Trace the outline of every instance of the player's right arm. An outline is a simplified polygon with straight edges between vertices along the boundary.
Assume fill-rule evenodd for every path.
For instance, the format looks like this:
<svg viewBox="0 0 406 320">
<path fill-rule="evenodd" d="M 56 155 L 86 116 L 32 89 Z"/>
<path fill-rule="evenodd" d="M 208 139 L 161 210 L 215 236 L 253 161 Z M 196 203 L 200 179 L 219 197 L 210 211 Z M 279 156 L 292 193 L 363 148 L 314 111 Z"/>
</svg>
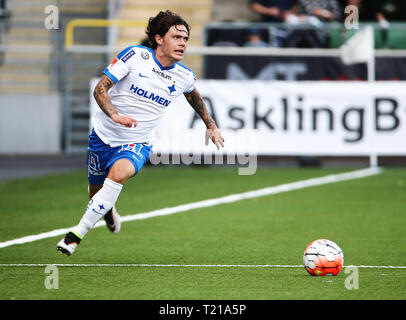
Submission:
<svg viewBox="0 0 406 320">
<path fill-rule="evenodd" d="M 94 98 L 103 112 L 115 122 L 128 127 L 134 127 L 137 125 L 137 121 L 131 117 L 125 116 L 118 114 L 117 110 L 112 103 L 110 97 L 108 93 L 109 89 L 115 84 L 105 73 L 97 84 L 93 93 Z"/>
</svg>

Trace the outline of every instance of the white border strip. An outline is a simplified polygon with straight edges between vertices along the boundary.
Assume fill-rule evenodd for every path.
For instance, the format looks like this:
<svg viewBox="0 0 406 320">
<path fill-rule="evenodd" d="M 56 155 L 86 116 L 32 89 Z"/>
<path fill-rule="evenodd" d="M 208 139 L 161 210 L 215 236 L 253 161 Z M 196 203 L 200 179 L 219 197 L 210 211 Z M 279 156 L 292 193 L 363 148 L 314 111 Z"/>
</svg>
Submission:
<svg viewBox="0 0 406 320">
<path fill-rule="evenodd" d="M 331 175 L 299 181 L 242 193 L 234 194 L 227 196 L 200 201 L 168 208 L 160 209 L 144 213 L 135 214 L 121 217 L 121 222 L 140 220 L 161 216 L 169 215 L 190 210 L 204 208 L 223 204 L 236 202 L 242 200 L 249 199 L 271 195 L 305 188 L 343 181 L 357 179 L 379 174 L 383 170 L 377 167 L 372 167 L 366 169 Z M 20 238 L 3 242 L 0 243 L 0 248 L 3 248 L 18 244 L 22 244 L 53 237 L 63 235 L 70 231 L 73 227 L 58 229 L 48 232 L 27 236 Z M 105 221 L 100 221 L 94 226 L 97 227 L 105 225 Z"/>
<path fill-rule="evenodd" d="M 242 264 L 232 265 L 228 264 L 224 265 L 214 264 L 85 264 L 57 264 L 51 263 L 47 264 L 43 263 L 35 264 L 28 264 L 19 263 L 17 264 L 0 264 L 0 267 L 45 267 L 50 265 L 60 267 L 158 267 L 169 267 L 192 268 L 302 268 L 305 266 L 301 265 L 246 265 Z M 348 265 L 343 268 L 350 267 L 360 268 L 379 269 L 406 269 L 406 266 L 371 266 L 361 265 L 357 266 L 353 265 Z"/>
</svg>

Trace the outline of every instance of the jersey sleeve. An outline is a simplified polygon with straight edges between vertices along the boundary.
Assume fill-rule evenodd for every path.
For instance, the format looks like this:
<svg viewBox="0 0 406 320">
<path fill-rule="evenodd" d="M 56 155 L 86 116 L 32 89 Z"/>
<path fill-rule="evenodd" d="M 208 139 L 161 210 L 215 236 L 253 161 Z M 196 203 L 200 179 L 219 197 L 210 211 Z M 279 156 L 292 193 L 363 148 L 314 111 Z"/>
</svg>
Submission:
<svg viewBox="0 0 406 320">
<path fill-rule="evenodd" d="M 189 86 L 185 89 L 184 93 L 188 94 L 192 92 L 193 92 L 193 91 L 195 87 L 195 83 L 197 78 L 196 77 L 195 73 L 191 70 L 189 69 L 192 75 L 190 78 L 191 79 L 189 83 Z"/>
<path fill-rule="evenodd" d="M 134 46 L 130 46 L 125 49 L 119 53 L 115 59 L 112 62 L 103 72 L 106 75 L 115 83 L 116 83 L 125 77 L 130 71 L 129 62 L 134 55 L 135 55 L 135 51 Z"/>
</svg>

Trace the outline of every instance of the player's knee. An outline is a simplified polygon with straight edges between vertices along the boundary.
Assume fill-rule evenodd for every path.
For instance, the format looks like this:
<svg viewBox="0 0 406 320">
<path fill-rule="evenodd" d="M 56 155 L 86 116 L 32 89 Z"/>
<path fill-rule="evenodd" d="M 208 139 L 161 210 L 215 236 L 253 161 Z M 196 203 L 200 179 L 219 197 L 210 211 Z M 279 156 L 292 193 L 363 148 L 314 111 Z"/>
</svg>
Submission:
<svg viewBox="0 0 406 320">
<path fill-rule="evenodd" d="M 131 177 L 135 174 L 135 168 L 134 166 L 129 160 L 125 159 L 121 159 L 117 161 L 116 161 L 110 170 L 108 176 L 108 178 L 118 183 L 122 184 Z"/>
<path fill-rule="evenodd" d="M 109 179 L 121 184 L 124 184 L 126 180 L 128 180 L 132 175 L 130 171 L 128 170 L 111 170 L 108 176 Z"/>
</svg>

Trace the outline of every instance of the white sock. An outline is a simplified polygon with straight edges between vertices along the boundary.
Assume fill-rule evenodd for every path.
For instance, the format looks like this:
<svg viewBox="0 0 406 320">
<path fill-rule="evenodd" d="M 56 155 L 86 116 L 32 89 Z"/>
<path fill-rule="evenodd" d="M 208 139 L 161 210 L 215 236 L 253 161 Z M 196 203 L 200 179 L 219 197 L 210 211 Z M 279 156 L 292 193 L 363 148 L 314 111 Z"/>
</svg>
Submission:
<svg viewBox="0 0 406 320">
<path fill-rule="evenodd" d="M 115 204 L 122 189 L 123 185 L 106 178 L 104 182 L 103 186 L 92 198 L 89 202 L 86 210 L 83 216 L 78 225 L 71 230 L 75 235 L 82 239 L 94 226 Z"/>
</svg>

